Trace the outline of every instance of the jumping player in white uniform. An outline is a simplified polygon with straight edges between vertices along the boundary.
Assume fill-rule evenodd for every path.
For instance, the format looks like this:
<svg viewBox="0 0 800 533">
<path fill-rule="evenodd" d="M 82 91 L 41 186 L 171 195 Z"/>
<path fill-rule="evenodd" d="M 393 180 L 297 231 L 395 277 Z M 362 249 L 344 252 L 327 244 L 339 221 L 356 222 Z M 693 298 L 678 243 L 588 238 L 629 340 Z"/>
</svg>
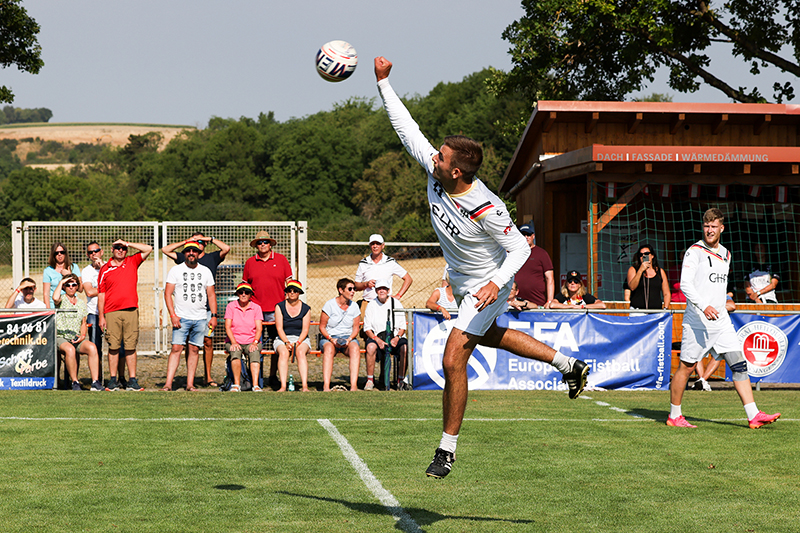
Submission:
<svg viewBox="0 0 800 533">
<path fill-rule="evenodd" d="M 496 318 L 506 310 L 511 281 L 530 253 L 530 247 L 511 219 L 503 202 L 480 181 L 474 177 L 482 162 L 482 148 L 475 140 L 462 136 L 447 136 L 440 150 L 435 149 L 420 131 L 418 126 L 390 85 L 388 79 L 392 64 L 382 56 L 375 59 L 375 72 L 381 97 L 392 125 L 409 153 L 424 167 L 428 176 L 427 192 L 432 222 L 448 265 L 447 274 L 459 307 L 459 314 L 446 343 L 442 362 L 446 381 L 443 396 L 443 435 L 432 462 L 425 474 L 441 479 L 449 473 L 455 458 L 456 444 L 466 405 L 468 392 L 467 362 L 477 344 L 502 349 L 520 356 L 549 363 L 562 372 L 569 389 L 569 398 L 576 398 L 585 387 L 589 368 L 584 362 L 564 355 L 519 331 L 502 328 L 496 325 Z"/>
<path fill-rule="evenodd" d="M 681 400 L 689 378 L 698 362 L 709 353 L 717 360 L 724 358 L 731 369 L 734 386 L 742 402 L 749 421 L 749 427 L 755 429 L 778 419 L 782 414 L 767 415 L 758 409 L 754 400 L 745 358 L 725 305 L 727 284 L 732 254 L 719 243 L 724 227 L 724 216 L 720 210 L 714 208 L 706 211 L 703 217 L 703 239 L 694 244 L 686 251 L 682 266 L 680 287 L 687 300 L 683 323 L 680 362 L 670 385 L 670 414 L 667 420 L 667 426 L 694 428 L 682 415 Z"/>
</svg>

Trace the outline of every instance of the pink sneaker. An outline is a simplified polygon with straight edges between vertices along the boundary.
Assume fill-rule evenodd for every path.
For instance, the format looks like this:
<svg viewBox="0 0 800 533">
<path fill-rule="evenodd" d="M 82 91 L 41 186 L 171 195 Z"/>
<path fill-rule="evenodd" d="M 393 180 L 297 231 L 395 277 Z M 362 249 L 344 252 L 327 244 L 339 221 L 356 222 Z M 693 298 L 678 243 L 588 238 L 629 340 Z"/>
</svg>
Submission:
<svg viewBox="0 0 800 533">
<path fill-rule="evenodd" d="M 749 421 L 749 427 L 753 429 L 757 429 L 763 426 L 771 423 L 775 421 L 780 418 L 781 414 L 777 413 L 772 415 L 767 414 L 760 410 L 755 417 Z"/>
<path fill-rule="evenodd" d="M 673 427 L 696 428 L 697 426 L 691 424 L 687 421 L 683 415 L 675 418 L 668 417 L 666 424 L 669 426 Z"/>
</svg>

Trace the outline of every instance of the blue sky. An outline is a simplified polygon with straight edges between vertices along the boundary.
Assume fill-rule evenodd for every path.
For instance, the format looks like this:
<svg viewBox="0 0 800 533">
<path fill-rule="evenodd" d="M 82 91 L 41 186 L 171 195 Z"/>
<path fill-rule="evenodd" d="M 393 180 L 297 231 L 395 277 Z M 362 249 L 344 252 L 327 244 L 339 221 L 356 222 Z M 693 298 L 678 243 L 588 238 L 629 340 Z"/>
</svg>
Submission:
<svg viewBox="0 0 800 533">
<path fill-rule="evenodd" d="M 501 38 L 504 28 L 524 14 L 519 1 L 458 0 L 404 0 L 396 3 L 377 0 L 353 0 L 339 4 L 317 0 L 272 1 L 256 0 L 160 0 L 114 1 L 82 0 L 26 0 L 22 3 L 42 27 L 39 40 L 45 65 L 38 76 L 19 72 L 14 66 L 0 71 L 1 82 L 13 89 L 16 107 L 47 107 L 55 113 L 50 122 L 120 122 L 178 124 L 204 127 L 210 117 L 257 117 L 260 112 L 274 111 L 280 121 L 329 109 L 350 97 L 377 97 L 371 59 L 382 54 L 395 63 L 391 81 L 400 94 L 426 94 L 440 81 L 452 82 L 490 65 L 508 71 L 511 67 L 508 43 Z M 315 73 L 314 58 L 320 45 L 335 38 L 351 42 L 359 53 L 359 66 L 351 79 L 335 84 L 323 80 Z M 720 92 L 708 88 L 692 95 L 679 95 L 667 87 L 665 74 L 642 94 L 670 92 L 676 101 L 699 102 L 727 102 Z M 773 78 L 762 75 L 763 87 L 771 88 Z M 719 51 L 725 69 L 726 51 Z"/>
</svg>

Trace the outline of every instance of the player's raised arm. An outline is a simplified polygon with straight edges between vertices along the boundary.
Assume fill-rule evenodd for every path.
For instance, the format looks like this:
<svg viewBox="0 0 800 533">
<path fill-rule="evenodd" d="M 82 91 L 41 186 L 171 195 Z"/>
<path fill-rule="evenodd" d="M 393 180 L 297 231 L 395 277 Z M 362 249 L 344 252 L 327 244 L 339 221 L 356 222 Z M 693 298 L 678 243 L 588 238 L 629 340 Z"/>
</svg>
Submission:
<svg viewBox="0 0 800 533">
<path fill-rule="evenodd" d="M 375 58 L 374 63 L 375 74 L 376 76 L 376 81 L 380 81 L 384 79 L 388 78 L 392 67 L 392 63 L 382 56 L 380 56 Z"/>
</svg>

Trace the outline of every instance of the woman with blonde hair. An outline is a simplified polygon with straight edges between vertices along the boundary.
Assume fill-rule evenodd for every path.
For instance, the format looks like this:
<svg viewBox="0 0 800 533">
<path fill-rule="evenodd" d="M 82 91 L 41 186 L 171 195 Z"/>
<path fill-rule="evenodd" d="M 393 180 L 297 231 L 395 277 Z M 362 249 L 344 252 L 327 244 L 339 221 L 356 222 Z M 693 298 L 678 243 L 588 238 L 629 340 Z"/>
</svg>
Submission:
<svg viewBox="0 0 800 533">
<path fill-rule="evenodd" d="M 583 309 L 587 308 L 594 309 L 606 309 L 605 303 L 587 292 L 586 288 L 583 283 L 579 271 L 572 270 L 568 272 L 560 293 L 556 294 L 551 306 L 552 309 Z"/>
</svg>

